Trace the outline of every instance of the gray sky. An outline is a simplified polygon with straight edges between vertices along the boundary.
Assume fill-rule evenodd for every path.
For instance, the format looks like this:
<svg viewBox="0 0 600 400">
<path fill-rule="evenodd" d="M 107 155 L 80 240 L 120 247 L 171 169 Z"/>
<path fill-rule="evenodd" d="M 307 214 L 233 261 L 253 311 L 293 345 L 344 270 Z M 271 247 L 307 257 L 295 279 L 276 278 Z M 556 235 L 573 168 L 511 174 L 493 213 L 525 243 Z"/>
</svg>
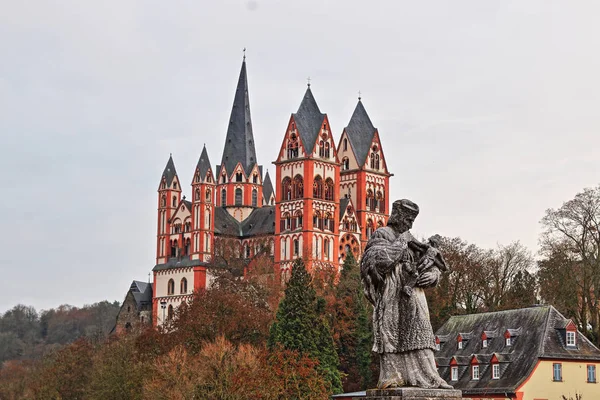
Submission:
<svg viewBox="0 0 600 400">
<path fill-rule="evenodd" d="M 310 75 L 315 98 L 338 135 L 349 120 L 361 89 L 365 106 L 382 137 L 384 153 L 392 173 L 391 198 L 410 198 L 422 207 L 414 228 L 416 234 L 457 236 L 486 248 L 519 239 L 535 252 L 544 209 L 557 207 L 584 188 L 599 184 L 600 106 L 600 2 L 594 1 L 326 1 L 79 1 L 0 1 L 0 166 L 4 172 L 0 200 L 0 312 L 22 302 L 43 309 L 65 303 L 81 305 L 107 299 L 121 301 L 132 279 L 146 280 L 155 260 L 156 190 L 165 164 L 171 151 L 181 180 L 189 183 L 204 142 L 213 165 L 219 163 L 244 46 L 247 50 L 250 97 L 258 159 L 270 172 L 290 114 L 297 110 Z"/>
</svg>

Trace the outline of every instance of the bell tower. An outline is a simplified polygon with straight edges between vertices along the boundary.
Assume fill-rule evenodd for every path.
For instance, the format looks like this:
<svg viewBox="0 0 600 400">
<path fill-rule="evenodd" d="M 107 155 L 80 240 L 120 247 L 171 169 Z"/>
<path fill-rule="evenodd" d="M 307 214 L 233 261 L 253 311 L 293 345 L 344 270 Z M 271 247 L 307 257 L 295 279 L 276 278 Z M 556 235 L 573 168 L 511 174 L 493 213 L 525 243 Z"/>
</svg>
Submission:
<svg viewBox="0 0 600 400">
<path fill-rule="evenodd" d="M 171 154 L 162 175 L 158 190 L 158 204 L 157 239 L 156 264 L 161 264 L 166 262 L 170 256 L 171 247 L 170 242 L 171 224 L 170 222 L 177 209 L 181 199 L 181 186 Z"/>
<path fill-rule="evenodd" d="M 293 260 L 297 258 L 304 258 L 308 271 L 318 268 L 339 267 L 338 253 L 339 181 L 340 165 L 338 161 L 335 143 L 327 115 L 320 111 L 309 84 L 297 113 L 291 114 L 277 160 L 273 163 L 276 165 L 276 183 L 279 187 L 276 193 L 275 232 L 275 245 L 274 255 L 276 272 L 280 272 L 283 278 L 287 279 Z"/>
</svg>

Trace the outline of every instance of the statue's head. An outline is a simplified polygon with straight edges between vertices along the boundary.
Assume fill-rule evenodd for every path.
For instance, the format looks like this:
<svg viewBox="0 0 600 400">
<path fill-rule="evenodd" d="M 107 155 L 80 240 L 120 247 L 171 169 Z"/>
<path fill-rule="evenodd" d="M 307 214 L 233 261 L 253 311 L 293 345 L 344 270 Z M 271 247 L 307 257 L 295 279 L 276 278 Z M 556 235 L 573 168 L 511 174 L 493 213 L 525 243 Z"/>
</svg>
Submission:
<svg viewBox="0 0 600 400">
<path fill-rule="evenodd" d="M 401 233 L 405 232 L 411 229 L 414 221 L 419 213 L 419 206 L 412 201 L 405 199 L 394 201 L 392 208 L 392 212 L 388 221 L 388 226 Z"/>
</svg>

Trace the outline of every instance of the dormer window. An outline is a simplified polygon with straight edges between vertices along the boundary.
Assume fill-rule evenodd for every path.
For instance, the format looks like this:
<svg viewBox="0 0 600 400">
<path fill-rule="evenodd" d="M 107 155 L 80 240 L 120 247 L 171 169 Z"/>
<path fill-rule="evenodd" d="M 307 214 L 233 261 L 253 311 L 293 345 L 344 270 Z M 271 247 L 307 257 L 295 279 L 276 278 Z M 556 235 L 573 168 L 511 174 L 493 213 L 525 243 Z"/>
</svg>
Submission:
<svg viewBox="0 0 600 400">
<path fill-rule="evenodd" d="M 566 334 L 566 344 L 567 346 L 572 347 L 576 346 L 576 335 L 574 331 L 567 331 Z"/>
<path fill-rule="evenodd" d="M 458 381 L 458 368 L 457 366 L 453 366 L 452 368 L 451 366 L 451 380 L 454 381 Z"/>
<path fill-rule="evenodd" d="M 463 342 L 461 337 L 459 336 L 457 343 L 457 348 L 459 349 L 463 349 Z"/>
<path fill-rule="evenodd" d="M 479 380 L 479 374 L 480 370 L 479 369 L 479 365 L 472 365 L 472 372 L 471 370 L 472 376 L 472 380 Z"/>
<path fill-rule="evenodd" d="M 512 342 L 511 337 L 507 337 L 506 339 L 505 337 L 505 342 L 506 346 L 511 346 L 512 344 Z"/>
<path fill-rule="evenodd" d="M 482 342 L 482 346 L 483 348 L 487 348 L 488 346 L 488 341 L 487 339 L 483 339 Z"/>
<path fill-rule="evenodd" d="M 565 338 L 566 346 L 569 347 L 576 347 L 577 343 L 576 342 L 576 334 L 577 330 L 576 326 L 573 322 L 572 320 L 569 320 L 565 328 L 566 332 L 565 333 Z"/>
<path fill-rule="evenodd" d="M 237 173 L 236 176 L 236 182 L 242 182 L 242 173 Z"/>
<path fill-rule="evenodd" d="M 500 367 L 498 363 L 494 363 L 496 364 L 492 364 L 492 379 L 496 380 L 499 379 L 500 379 Z"/>
<path fill-rule="evenodd" d="M 435 349 L 436 351 L 440 351 L 441 348 L 440 343 L 436 343 L 435 345 Z"/>
</svg>

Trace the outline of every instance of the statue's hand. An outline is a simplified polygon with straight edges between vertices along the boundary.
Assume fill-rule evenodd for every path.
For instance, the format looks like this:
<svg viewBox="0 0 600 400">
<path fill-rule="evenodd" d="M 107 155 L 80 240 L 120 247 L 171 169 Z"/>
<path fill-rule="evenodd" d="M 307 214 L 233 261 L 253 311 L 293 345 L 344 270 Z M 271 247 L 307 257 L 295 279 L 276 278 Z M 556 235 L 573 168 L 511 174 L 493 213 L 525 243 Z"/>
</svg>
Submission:
<svg viewBox="0 0 600 400">
<path fill-rule="evenodd" d="M 428 271 L 420 275 L 418 279 L 417 280 L 416 285 L 420 287 L 427 287 L 432 286 L 436 284 L 439 277 L 438 273 L 436 272 L 434 267 L 434 270 Z"/>
</svg>

